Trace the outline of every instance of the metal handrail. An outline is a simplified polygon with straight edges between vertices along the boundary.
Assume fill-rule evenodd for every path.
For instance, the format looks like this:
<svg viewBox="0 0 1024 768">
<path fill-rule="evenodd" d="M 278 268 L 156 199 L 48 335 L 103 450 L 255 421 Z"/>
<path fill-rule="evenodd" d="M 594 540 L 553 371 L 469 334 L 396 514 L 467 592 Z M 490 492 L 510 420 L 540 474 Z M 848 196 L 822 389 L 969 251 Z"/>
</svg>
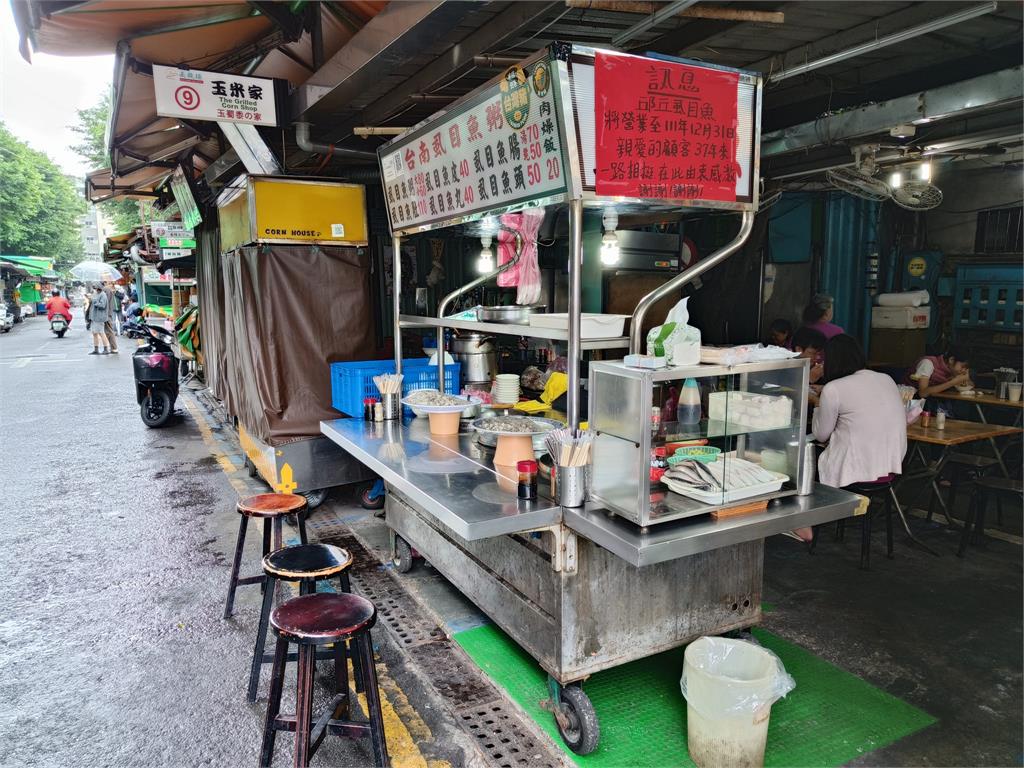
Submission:
<svg viewBox="0 0 1024 768">
<path fill-rule="evenodd" d="M 630 339 L 630 354 L 642 353 L 642 333 L 643 321 L 648 310 L 660 299 L 698 277 L 736 252 L 745 242 L 751 233 L 755 217 L 755 211 L 743 211 L 739 231 L 733 240 L 723 247 L 646 295 L 638 303 L 631 320 Z"/>
</svg>

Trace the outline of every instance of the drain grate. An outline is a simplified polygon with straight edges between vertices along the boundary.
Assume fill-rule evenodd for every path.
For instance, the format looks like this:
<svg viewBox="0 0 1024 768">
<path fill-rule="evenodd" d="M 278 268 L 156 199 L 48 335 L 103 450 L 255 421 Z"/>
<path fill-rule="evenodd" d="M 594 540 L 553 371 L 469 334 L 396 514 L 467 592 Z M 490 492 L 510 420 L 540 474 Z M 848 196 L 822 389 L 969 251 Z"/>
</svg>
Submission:
<svg viewBox="0 0 1024 768">
<path fill-rule="evenodd" d="M 316 531 L 322 541 L 346 548 L 354 558 L 350 577 L 354 588 L 377 606 L 380 619 L 441 697 L 464 730 L 471 735 L 492 768 L 556 768 L 564 764 L 549 745 L 536 737 L 507 699 L 491 682 L 447 637 L 443 629 L 424 611 L 385 567 L 348 530 L 343 534 L 327 537 Z"/>
</svg>

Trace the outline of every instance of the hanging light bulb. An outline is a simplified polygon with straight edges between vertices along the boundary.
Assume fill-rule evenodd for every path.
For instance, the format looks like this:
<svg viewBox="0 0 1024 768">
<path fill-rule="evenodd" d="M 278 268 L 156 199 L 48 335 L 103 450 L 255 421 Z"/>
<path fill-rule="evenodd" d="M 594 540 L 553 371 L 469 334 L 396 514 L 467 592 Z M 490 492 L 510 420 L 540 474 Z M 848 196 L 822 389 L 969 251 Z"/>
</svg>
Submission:
<svg viewBox="0 0 1024 768">
<path fill-rule="evenodd" d="M 926 182 L 931 182 L 931 164 L 929 161 L 925 161 L 920 165 L 918 172 L 919 179 Z"/>
<path fill-rule="evenodd" d="M 890 181 L 890 186 L 894 188 L 899 188 L 902 184 L 902 174 L 898 171 L 891 174 Z"/>
<path fill-rule="evenodd" d="M 494 256 L 491 248 L 492 236 L 488 235 L 481 236 L 481 248 L 477 262 L 476 268 L 478 273 L 483 274 L 490 272 L 494 270 Z"/>
<path fill-rule="evenodd" d="M 617 213 L 614 208 L 606 208 L 602 218 L 602 224 L 604 232 L 602 240 L 601 251 L 600 256 L 602 264 L 606 266 L 613 266 L 619 263 L 620 257 L 620 250 L 616 230 L 618 223 L 618 218 Z"/>
</svg>

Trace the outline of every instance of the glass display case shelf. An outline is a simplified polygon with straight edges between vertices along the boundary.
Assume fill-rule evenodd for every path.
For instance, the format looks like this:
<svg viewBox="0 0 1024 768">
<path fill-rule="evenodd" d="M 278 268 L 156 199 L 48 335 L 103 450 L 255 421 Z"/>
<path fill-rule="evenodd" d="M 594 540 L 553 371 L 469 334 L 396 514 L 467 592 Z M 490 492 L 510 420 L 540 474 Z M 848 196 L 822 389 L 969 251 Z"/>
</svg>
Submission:
<svg viewBox="0 0 1024 768">
<path fill-rule="evenodd" d="M 685 442 L 729 435 L 735 436 L 782 430 L 792 430 L 795 425 L 791 423 L 783 425 L 768 427 L 753 427 L 715 420 L 702 420 L 700 425 L 679 425 L 675 422 L 662 423 L 662 429 L 651 435 L 652 447 L 657 447 L 672 443 Z"/>
</svg>

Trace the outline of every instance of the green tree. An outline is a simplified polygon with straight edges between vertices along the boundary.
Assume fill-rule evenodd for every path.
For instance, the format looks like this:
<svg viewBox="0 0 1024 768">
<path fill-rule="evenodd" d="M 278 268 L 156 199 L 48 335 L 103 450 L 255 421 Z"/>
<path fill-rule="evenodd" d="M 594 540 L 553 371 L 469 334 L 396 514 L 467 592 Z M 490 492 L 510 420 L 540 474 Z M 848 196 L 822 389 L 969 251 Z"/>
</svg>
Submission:
<svg viewBox="0 0 1024 768">
<path fill-rule="evenodd" d="M 79 231 L 79 219 L 86 209 L 85 201 L 77 192 L 74 180 L 60 170 L 46 154 L 33 149 L 14 135 L 0 122 L 0 252 L 54 258 L 58 268 L 64 268 L 80 260 L 83 252 Z"/>
<path fill-rule="evenodd" d="M 110 161 L 105 138 L 111 110 L 111 97 L 108 91 L 102 98 L 99 103 L 91 107 L 77 111 L 77 123 L 71 126 L 71 130 L 80 137 L 80 142 L 70 148 L 88 162 L 91 170 L 109 167 Z M 108 201 L 98 204 L 101 213 L 111 222 L 114 232 L 118 234 L 128 232 L 139 226 L 141 221 L 138 201 L 130 199 L 121 199 Z M 150 205 L 146 200 L 144 207 Z"/>
</svg>

